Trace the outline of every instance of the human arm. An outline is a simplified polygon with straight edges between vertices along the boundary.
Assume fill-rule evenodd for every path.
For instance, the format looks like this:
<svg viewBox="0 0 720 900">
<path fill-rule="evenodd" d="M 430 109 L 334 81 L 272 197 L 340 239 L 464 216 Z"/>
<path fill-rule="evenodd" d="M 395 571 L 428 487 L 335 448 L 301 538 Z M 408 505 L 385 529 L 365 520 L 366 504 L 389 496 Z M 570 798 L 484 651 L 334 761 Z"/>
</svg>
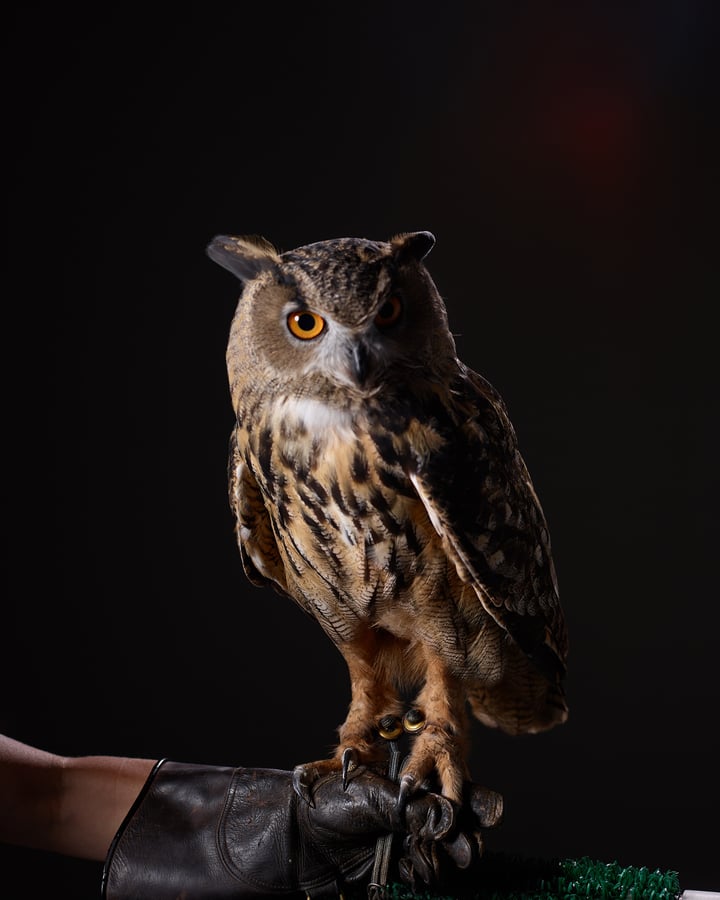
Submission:
<svg viewBox="0 0 720 900">
<path fill-rule="evenodd" d="M 430 881 L 437 872 L 439 847 L 463 868 L 470 863 L 469 842 L 462 834 L 458 811 L 444 798 L 430 793 L 418 796 L 401 808 L 396 784 L 361 767 L 352 773 L 347 786 L 338 772 L 314 785 L 312 804 L 300 799 L 292 787 L 292 772 L 210 766 L 118 757 L 62 757 L 0 735 L 0 842 L 105 862 L 102 896 L 116 900 L 185 896 L 189 898 L 252 897 L 291 893 L 301 889 L 311 896 L 339 891 L 343 884 L 360 884 L 369 877 L 378 838 L 395 834 L 401 844 L 408 880 Z M 481 788 L 470 806 L 472 827 L 492 827 L 501 815 L 500 796 Z"/>
<path fill-rule="evenodd" d="M 155 764 L 155 760 L 108 756 L 66 757 L 42 750 L 0 734 L 0 842 L 99 861 L 104 861 L 112 840 Z"/>
<path fill-rule="evenodd" d="M 381 847 L 395 846 L 390 869 L 378 868 L 380 884 L 400 878 L 422 889 L 471 866 L 481 850 L 480 830 L 496 825 L 502 813 L 502 798 L 494 792 L 468 783 L 466 805 L 462 810 L 446 798 L 424 790 L 402 803 L 398 784 L 360 765 L 346 774 L 332 772 L 318 778 L 303 797 L 294 790 L 291 771 L 195 765 L 164 760 L 157 764 L 112 846 L 105 867 L 102 896 L 107 900 L 169 900 L 182 896 L 188 900 L 231 900 L 303 893 L 307 898 L 354 896 L 356 889 L 368 888 Z"/>
</svg>

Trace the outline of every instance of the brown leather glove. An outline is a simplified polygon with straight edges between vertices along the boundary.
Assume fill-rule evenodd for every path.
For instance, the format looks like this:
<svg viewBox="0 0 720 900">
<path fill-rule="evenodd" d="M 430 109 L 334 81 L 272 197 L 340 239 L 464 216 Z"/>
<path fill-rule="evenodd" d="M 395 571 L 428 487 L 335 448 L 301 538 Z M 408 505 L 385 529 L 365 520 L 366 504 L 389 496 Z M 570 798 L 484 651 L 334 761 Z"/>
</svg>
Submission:
<svg viewBox="0 0 720 900">
<path fill-rule="evenodd" d="M 343 886 L 369 882 L 378 837 L 394 833 L 404 834 L 404 866 L 413 881 L 435 878 L 439 858 L 432 845 L 446 839 L 449 857 L 462 866 L 467 839 L 457 833 L 457 811 L 447 799 L 428 792 L 411 798 L 401 813 L 398 809 L 398 785 L 360 766 L 344 788 L 340 773 L 321 777 L 312 785 L 313 806 L 300 799 L 292 787 L 292 773 L 278 770 L 219 767 L 162 761 L 157 764 L 116 836 L 105 863 L 102 892 L 104 900 L 200 900 L 271 896 L 302 891 L 310 897 L 337 896 Z"/>
<path fill-rule="evenodd" d="M 410 829 L 403 841 L 404 855 L 399 860 L 399 872 L 401 879 L 409 884 L 414 892 L 420 893 L 429 888 L 442 888 L 444 893 L 463 895 L 476 884 L 477 866 L 483 856 L 485 831 L 501 823 L 503 812 L 503 795 L 471 782 L 465 782 L 463 790 L 463 802 L 461 807 L 454 806 L 454 818 L 453 825 L 446 835 L 436 840 L 425 840 Z"/>
</svg>

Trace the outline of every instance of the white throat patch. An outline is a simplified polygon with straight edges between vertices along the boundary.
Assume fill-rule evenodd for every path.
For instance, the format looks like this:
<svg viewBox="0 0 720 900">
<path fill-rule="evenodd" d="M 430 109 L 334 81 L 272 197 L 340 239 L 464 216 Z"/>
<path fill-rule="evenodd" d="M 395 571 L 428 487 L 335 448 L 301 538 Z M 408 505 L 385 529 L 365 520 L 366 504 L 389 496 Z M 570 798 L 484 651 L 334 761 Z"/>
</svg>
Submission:
<svg viewBox="0 0 720 900">
<path fill-rule="evenodd" d="M 304 398 L 285 397 L 282 402 L 278 405 L 276 414 L 278 418 L 287 419 L 305 428 L 308 432 L 319 435 L 332 431 L 336 436 L 349 441 L 354 439 L 354 434 L 352 428 L 352 418 L 349 411 L 336 408 L 314 399 Z"/>
</svg>

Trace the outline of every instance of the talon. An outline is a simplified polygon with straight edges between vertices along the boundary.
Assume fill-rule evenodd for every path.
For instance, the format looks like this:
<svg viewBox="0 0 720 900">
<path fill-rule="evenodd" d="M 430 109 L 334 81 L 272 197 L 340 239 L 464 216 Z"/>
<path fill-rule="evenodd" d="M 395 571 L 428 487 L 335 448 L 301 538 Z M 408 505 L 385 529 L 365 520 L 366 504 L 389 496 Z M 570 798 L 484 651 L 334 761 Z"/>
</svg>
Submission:
<svg viewBox="0 0 720 900">
<path fill-rule="evenodd" d="M 310 775 L 306 767 L 302 765 L 299 765 L 294 768 L 292 775 L 292 786 L 298 796 L 312 808 L 316 807 L 310 790 L 312 782 L 310 779 Z"/>
<path fill-rule="evenodd" d="M 399 787 L 397 805 L 398 813 L 403 814 L 407 805 L 410 795 L 415 784 L 415 778 L 413 775 L 407 774 L 402 776 Z"/>
<path fill-rule="evenodd" d="M 350 772 L 358 766 L 359 762 L 359 758 L 355 749 L 351 747 L 346 747 L 343 752 L 341 761 L 342 765 L 342 783 L 343 791 L 346 791 L 350 778 Z"/>
</svg>

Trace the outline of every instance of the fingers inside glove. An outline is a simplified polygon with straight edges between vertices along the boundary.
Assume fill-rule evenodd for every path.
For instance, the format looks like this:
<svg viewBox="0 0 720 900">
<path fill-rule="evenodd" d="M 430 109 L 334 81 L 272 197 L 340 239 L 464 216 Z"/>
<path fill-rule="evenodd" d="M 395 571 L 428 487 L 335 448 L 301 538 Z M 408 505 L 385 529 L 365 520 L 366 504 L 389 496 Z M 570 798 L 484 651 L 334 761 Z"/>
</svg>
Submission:
<svg viewBox="0 0 720 900">
<path fill-rule="evenodd" d="M 470 840 L 464 833 L 460 832 L 442 843 L 444 849 L 458 868 L 465 869 L 469 867 L 473 860 L 473 847 Z"/>
<path fill-rule="evenodd" d="M 414 798 L 407 805 L 405 814 L 407 830 L 421 840 L 428 841 L 435 841 L 443 839 L 450 831 L 455 823 L 455 808 L 451 801 L 442 795 L 428 793 Z"/>
<path fill-rule="evenodd" d="M 482 828 L 491 828 L 501 823 L 503 812 L 503 798 L 501 794 L 477 784 L 467 783 L 465 793 L 465 806 L 472 810 L 476 825 Z"/>
<path fill-rule="evenodd" d="M 341 776 L 335 773 L 319 779 L 313 786 L 313 806 L 301 811 L 301 815 L 307 815 L 315 828 L 326 828 L 335 834 L 350 837 L 376 835 L 391 832 L 412 832 L 420 841 L 431 841 L 443 839 L 453 827 L 455 820 L 455 808 L 448 799 L 437 794 L 423 793 L 412 798 L 402 810 L 398 803 L 399 785 L 366 768 L 353 774 L 353 778 L 344 785 Z"/>
</svg>

